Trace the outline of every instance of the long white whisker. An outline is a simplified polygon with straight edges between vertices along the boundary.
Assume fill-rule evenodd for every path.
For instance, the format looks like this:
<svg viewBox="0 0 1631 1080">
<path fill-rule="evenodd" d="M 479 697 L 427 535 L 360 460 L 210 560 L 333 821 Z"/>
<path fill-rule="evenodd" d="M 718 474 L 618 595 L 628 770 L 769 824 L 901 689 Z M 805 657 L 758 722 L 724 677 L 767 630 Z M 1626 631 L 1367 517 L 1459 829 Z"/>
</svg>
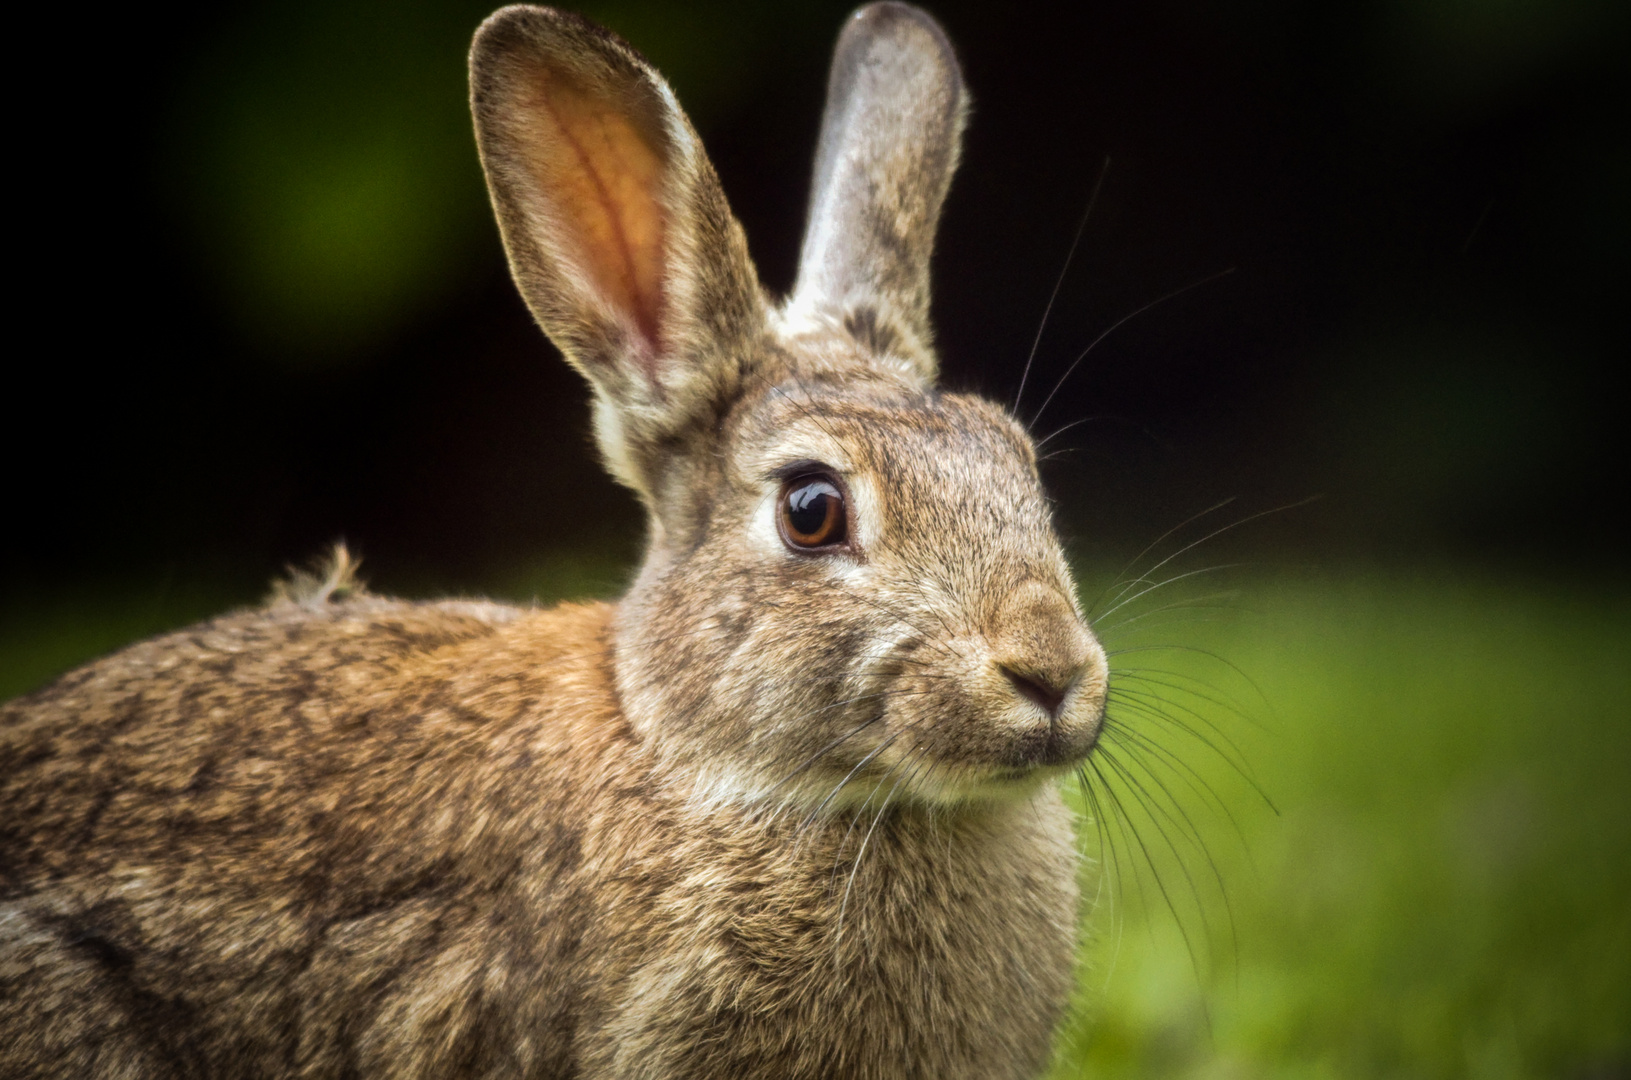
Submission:
<svg viewBox="0 0 1631 1080">
<path fill-rule="evenodd" d="M 1112 324 L 1090 343 L 1076 358 L 1067 369 L 1045 399 L 1028 426 L 1034 426 L 1040 419 L 1047 406 L 1082 361 L 1105 339 L 1127 322 L 1171 299 L 1216 280 L 1234 273 L 1236 268 L 1230 267 L 1174 290 L 1145 304 L 1124 316 Z"/>
<path fill-rule="evenodd" d="M 1053 307 L 1069 269 L 1088 221 L 1092 213 L 1112 160 L 1107 154 L 1096 180 L 1086 207 L 1075 231 L 1063 265 L 1057 277 L 1043 314 L 1022 372 L 1022 376 L 1014 400 L 1013 411 L 1017 413 L 1022 399 L 1028 376 Z"/>
</svg>

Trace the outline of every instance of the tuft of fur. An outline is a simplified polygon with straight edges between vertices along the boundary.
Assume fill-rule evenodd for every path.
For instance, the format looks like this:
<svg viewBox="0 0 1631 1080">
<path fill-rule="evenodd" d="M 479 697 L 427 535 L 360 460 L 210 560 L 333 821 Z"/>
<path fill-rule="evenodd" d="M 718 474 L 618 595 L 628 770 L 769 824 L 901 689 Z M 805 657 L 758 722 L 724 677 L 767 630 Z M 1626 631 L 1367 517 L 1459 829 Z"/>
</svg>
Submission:
<svg viewBox="0 0 1631 1080">
<path fill-rule="evenodd" d="M 289 605 L 319 609 L 326 604 L 365 595 L 367 585 L 358 576 L 361 560 L 353 557 L 344 541 L 338 541 L 326 555 L 315 560 L 306 568 L 288 566 L 285 577 L 273 581 L 266 599 L 268 606 Z"/>
<path fill-rule="evenodd" d="M 635 50 L 587 21 L 542 7 L 505 7 L 481 26 L 470 55 L 478 145 L 515 279 L 540 324 L 591 384 L 602 455 L 649 509 L 649 542 L 640 574 L 621 601 L 540 610 L 469 601 L 410 603 L 367 594 L 345 546 L 276 586 L 270 603 L 132 646 L 0 707 L 0 1075 L 23 1077 L 580 1077 L 586 1080 L 1022 1079 L 1041 1072 L 1072 985 L 1080 863 L 1058 782 L 1093 749 L 1103 722 L 1108 665 L 1079 608 L 1025 428 L 996 404 L 936 388 L 926 289 L 934 229 L 956 157 L 966 99 L 955 57 L 932 19 L 906 4 L 879 3 L 853 14 L 838 45 L 798 288 L 783 305 L 764 296 L 715 174 L 671 90 Z M 843 496 L 847 538 L 831 550 L 798 550 L 778 523 L 789 485 L 815 473 Z"/>
</svg>

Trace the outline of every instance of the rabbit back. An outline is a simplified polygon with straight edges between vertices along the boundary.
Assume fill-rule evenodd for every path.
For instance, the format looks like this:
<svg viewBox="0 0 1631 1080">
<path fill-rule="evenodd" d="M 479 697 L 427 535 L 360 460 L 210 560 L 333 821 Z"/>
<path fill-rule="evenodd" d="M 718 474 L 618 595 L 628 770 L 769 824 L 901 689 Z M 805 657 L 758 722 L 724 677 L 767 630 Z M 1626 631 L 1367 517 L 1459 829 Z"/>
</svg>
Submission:
<svg viewBox="0 0 1631 1080">
<path fill-rule="evenodd" d="M 459 1044 L 512 970 L 550 971 L 576 933 L 575 893 L 559 879 L 580 861 L 584 814 L 563 777 L 607 770 L 622 730 L 598 666 L 608 608 L 590 605 L 539 613 L 477 603 L 409 604 L 369 598 L 315 609 L 291 604 L 224 618 L 117 653 L 5 708 L 0 801 L 5 866 L 0 925 L 4 925 L 6 1054 L 64 1063 L 122 1041 L 141 1057 L 275 1075 L 360 1053 L 363 1031 L 374 1031 L 375 1055 L 425 1057 L 384 1043 L 405 1037 Z M 456 981 L 466 1000 L 443 997 L 440 1017 L 422 1016 L 424 986 Z M 532 875 L 527 896 L 506 886 L 520 875 Z"/>
</svg>

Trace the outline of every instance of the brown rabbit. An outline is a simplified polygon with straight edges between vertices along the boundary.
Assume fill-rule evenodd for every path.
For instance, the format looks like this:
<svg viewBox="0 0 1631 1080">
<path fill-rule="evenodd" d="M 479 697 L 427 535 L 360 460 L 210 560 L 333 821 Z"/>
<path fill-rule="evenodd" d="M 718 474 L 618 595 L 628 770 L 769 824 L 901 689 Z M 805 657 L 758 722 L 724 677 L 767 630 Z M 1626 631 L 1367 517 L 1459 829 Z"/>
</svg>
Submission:
<svg viewBox="0 0 1631 1080">
<path fill-rule="evenodd" d="M 593 385 L 596 433 L 608 466 L 649 509 L 649 546 L 639 577 L 621 602 L 529 609 L 479 602 L 408 603 L 370 596 L 353 586 L 342 551 L 328 580 L 288 590 L 272 603 L 127 648 L 4 707 L 0 739 L 0 1074 L 9 1077 L 1030 1077 L 1040 1072 L 1072 984 L 1080 864 L 1057 782 L 1094 747 L 1105 705 L 1107 661 L 1080 614 L 1024 428 L 993 403 L 938 391 L 928 312 L 929 261 L 937 219 L 957 158 L 966 97 L 953 51 L 932 19 L 904 4 L 875 3 L 850 17 L 837 46 L 797 287 L 783 305 L 765 297 L 712 167 L 668 86 L 632 48 L 590 22 L 542 7 L 506 7 L 480 27 L 471 54 L 472 102 L 481 154 L 515 279 L 543 328 Z"/>
</svg>

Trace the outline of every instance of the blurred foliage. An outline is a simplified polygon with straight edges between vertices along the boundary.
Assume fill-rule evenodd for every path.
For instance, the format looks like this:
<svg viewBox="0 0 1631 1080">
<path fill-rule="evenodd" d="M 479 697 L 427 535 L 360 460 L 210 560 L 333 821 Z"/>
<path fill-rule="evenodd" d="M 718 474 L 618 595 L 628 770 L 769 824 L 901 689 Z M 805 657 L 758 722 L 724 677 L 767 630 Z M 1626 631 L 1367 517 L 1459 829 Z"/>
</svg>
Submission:
<svg viewBox="0 0 1631 1080">
<path fill-rule="evenodd" d="M 1110 869 L 1084 955 L 1081 1004 L 1055 1077 L 1621 1077 L 1631 1065 L 1631 672 L 1625 597 L 1444 570 L 1436 572 L 1268 582 L 1249 591 L 1254 610 L 1214 624 L 1107 636 L 1120 669 L 1164 672 L 1151 687 L 1170 720 L 1148 711 L 1125 720 L 1195 770 L 1208 791 L 1155 753 L 1114 783 L 1135 835 L 1151 848 L 1153 871 L 1131 834 L 1108 822 Z M 1274 815 L 1232 768 L 1177 724 L 1183 722 L 1240 758 L 1279 809 Z M 1139 653 L 1139 646 L 1177 640 L 1180 648 Z M 1144 808 L 1186 806 L 1188 816 Z M 1088 849 L 1105 854 L 1091 829 Z"/>
<path fill-rule="evenodd" d="M 326 5 L 248 5 L 211 36 L 178 89 L 167 154 L 180 215 L 190 219 L 201 249 L 218 272 L 223 298 L 248 332 L 263 341 L 269 351 L 297 363 L 342 356 L 393 331 L 419 306 L 441 303 L 469 277 L 473 251 L 491 228 L 469 128 L 463 45 L 473 19 L 454 5 L 430 3 L 388 4 L 354 0 Z"/>
<path fill-rule="evenodd" d="M 1511 525 L 1494 519 L 1514 513 L 1512 492 L 1541 488 L 1551 479 L 1557 462 L 1590 453 L 1590 426 L 1571 423 L 1569 412 L 1580 391 L 1566 365 L 1542 361 L 1549 346 L 1517 329 L 1489 325 L 1481 327 L 1419 328 L 1386 340 L 1356 344 L 1357 357 L 1339 365 L 1345 377 L 1333 379 L 1320 417 L 1325 426 L 1323 449 L 1330 457 L 1330 475 L 1343 477 L 1350 487 L 1385 493 L 1394 513 L 1422 531 L 1451 529 L 1470 520 L 1496 531 Z"/>
</svg>

